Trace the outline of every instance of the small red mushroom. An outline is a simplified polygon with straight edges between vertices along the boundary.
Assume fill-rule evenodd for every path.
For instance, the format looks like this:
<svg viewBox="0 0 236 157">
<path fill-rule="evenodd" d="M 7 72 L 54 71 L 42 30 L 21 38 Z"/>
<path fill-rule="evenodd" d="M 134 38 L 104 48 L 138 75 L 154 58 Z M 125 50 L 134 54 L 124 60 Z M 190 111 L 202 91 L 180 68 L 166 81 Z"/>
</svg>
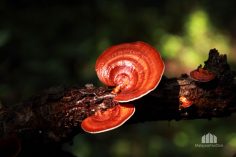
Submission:
<svg viewBox="0 0 236 157">
<path fill-rule="evenodd" d="M 199 68 L 190 72 L 190 78 L 191 78 L 196 81 L 203 82 L 208 82 L 212 80 L 216 77 L 216 74 L 215 73 L 204 69 L 200 67 Z"/>
<path fill-rule="evenodd" d="M 114 107 L 106 110 L 107 111 L 102 111 L 100 110 L 98 111 L 93 115 L 89 117 L 88 117 L 82 121 L 81 126 L 84 131 L 90 133 L 99 133 L 108 131 L 116 128 L 120 126 L 126 122 L 134 113 L 135 111 L 135 107 L 131 104 L 119 104 Z"/>
<path fill-rule="evenodd" d="M 180 96 L 179 98 L 180 104 L 181 102 L 180 109 L 182 108 L 186 108 L 190 107 L 193 103 L 193 102 L 189 100 L 185 97 L 184 96 Z"/>
<path fill-rule="evenodd" d="M 139 98 L 145 95 L 156 88 L 160 81 L 164 71 L 165 67 L 159 52 L 154 48 L 148 44 L 143 42 L 137 41 L 139 42 L 127 43 L 113 46 L 105 50 L 99 57 L 96 62 L 95 68 L 97 73 L 97 75 L 101 82 L 108 86 L 113 86 L 115 87 L 112 93 L 116 94 L 114 100 L 120 102 L 126 102 L 134 100 Z"/>
</svg>

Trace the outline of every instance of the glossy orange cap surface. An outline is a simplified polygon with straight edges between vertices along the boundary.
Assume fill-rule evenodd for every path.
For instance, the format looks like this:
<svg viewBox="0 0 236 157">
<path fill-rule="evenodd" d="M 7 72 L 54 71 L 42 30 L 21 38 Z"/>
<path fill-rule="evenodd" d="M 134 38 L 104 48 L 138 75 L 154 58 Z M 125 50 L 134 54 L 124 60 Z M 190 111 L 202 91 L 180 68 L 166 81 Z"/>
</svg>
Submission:
<svg viewBox="0 0 236 157">
<path fill-rule="evenodd" d="M 116 87 L 119 86 L 119 91 L 113 100 L 120 102 L 126 102 L 134 100 L 139 98 L 145 95 L 156 88 L 160 81 L 164 71 L 165 66 L 159 52 L 154 48 L 148 44 L 143 42 L 137 41 L 139 42 L 127 43 L 121 44 L 113 46 L 105 50 L 99 57 L 96 62 L 95 68 L 97 73 L 97 75 L 101 82 L 108 86 L 112 86 Z"/>
<path fill-rule="evenodd" d="M 90 133 L 99 133 L 108 131 L 116 128 L 120 126 L 126 122 L 134 113 L 135 111 L 135 107 L 131 104 L 119 104 L 114 107 L 106 110 L 107 111 L 98 111 L 93 115 L 89 117 L 88 117 L 82 121 L 81 126 L 84 131 Z"/>
<path fill-rule="evenodd" d="M 190 76 L 193 80 L 201 82 L 208 82 L 212 80 L 216 77 L 215 73 L 209 71 L 202 68 L 199 68 L 190 72 Z"/>
</svg>

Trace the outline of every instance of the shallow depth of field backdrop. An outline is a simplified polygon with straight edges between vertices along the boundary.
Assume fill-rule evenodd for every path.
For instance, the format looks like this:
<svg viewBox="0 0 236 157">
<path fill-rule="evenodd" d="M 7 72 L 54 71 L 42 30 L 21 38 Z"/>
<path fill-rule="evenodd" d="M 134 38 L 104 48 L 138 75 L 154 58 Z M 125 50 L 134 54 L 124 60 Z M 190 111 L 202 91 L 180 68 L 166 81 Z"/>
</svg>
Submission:
<svg viewBox="0 0 236 157">
<path fill-rule="evenodd" d="M 92 83 L 100 85 L 95 73 L 94 66 L 96 59 L 103 50 L 112 45 L 125 42 L 140 41 L 148 42 L 160 51 L 165 61 L 166 67 L 165 75 L 169 77 L 178 77 L 182 73 L 187 73 L 207 59 L 209 49 L 216 48 L 221 52 L 227 54 L 231 67 L 236 70 L 236 1 L 194 0 L 190 1 L 178 0 L 158 0 L 138 1 L 134 0 L 124 1 L 115 0 L 109 1 L 104 0 L 56 2 L 42 0 L 37 2 L 29 0 L 0 0 L 0 97 L 1 103 L 7 106 L 25 100 L 38 92 L 53 86 L 78 84 L 82 86 L 86 83 Z M 236 153 L 236 115 L 226 118 L 208 120 L 174 121 L 161 121 L 130 125 L 126 125 L 109 132 L 95 135 L 87 134 L 81 134 L 74 137 L 74 145 L 66 144 L 64 148 L 79 157 L 119 157 L 123 157 L 190 156 L 196 157 L 203 156 L 222 156 L 229 157 Z M 208 132 L 218 136 L 218 143 L 225 145 L 221 148 L 198 148 L 194 145 L 201 143 L 201 137 Z"/>
</svg>

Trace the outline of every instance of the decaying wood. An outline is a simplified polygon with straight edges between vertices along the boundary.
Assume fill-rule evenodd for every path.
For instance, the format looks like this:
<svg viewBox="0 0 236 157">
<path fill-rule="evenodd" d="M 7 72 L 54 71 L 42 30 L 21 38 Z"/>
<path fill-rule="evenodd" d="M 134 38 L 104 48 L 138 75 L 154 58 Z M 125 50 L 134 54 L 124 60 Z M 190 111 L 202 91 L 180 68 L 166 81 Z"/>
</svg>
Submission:
<svg viewBox="0 0 236 157">
<path fill-rule="evenodd" d="M 132 102 L 136 107 L 136 112 L 132 118 L 127 123 L 135 123 L 147 121 L 168 120 L 174 120 L 208 118 L 227 116 L 236 111 L 236 99 L 235 94 L 236 84 L 234 79 L 235 74 L 228 65 L 226 55 L 221 55 L 213 48 L 209 53 L 209 59 L 204 63 L 204 68 L 213 72 L 216 73 L 216 78 L 212 81 L 204 83 L 193 81 L 187 74 L 183 74 L 180 78 L 169 78 L 163 77 L 159 85 L 154 91 L 140 99 Z M 93 114 L 98 110 L 105 110 L 116 105 L 118 103 L 113 101 L 114 95 L 110 93 L 112 89 L 105 87 L 94 87 L 93 85 L 89 84 L 84 87 L 77 87 L 65 88 L 61 87 L 57 88 L 52 88 L 44 93 L 34 97 L 26 102 L 18 104 L 11 108 L 6 108 L 2 107 L 0 110 L 0 130 L 1 136 L 12 134 L 16 134 L 25 139 L 34 137 L 45 140 L 61 141 L 63 139 L 67 139 L 82 131 L 80 127 L 80 124 L 83 119 Z M 181 104 L 179 100 L 180 95 L 186 97 L 188 100 L 193 102 L 193 105 L 187 108 L 180 108 Z"/>
</svg>

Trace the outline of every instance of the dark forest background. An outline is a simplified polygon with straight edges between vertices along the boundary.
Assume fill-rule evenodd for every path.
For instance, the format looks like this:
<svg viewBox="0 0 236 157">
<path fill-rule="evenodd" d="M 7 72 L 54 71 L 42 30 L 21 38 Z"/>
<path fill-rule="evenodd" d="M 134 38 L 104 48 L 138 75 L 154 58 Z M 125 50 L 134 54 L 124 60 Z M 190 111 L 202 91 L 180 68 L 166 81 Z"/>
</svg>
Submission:
<svg viewBox="0 0 236 157">
<path fill-rule="evenodd" d="M 181 0 L 155 0 L 139 1 L 135 0 L 123 1 L 115 0 L 109 1 L 102 0 L 78 1 L 74 0 L 68 1 L 60 1 L 0 0 L 0 97 L 1 103 L 7 106 L 18 103 L 47 88 L 60 85 L 83 85 L 90 82 L 101 86 L 95 74 L 94 66 L 96 59 L 107 47 L 116 44 L 135 41 L 145 41 L 157 48 L 161 53 L 165 61 L 166 67 L 165 75 L 169 77 L 177 77 L 194 69 L 208 57 L 208 51 L 212 48 L 216 48 L 222 53 L 227 54 L 231 68 L 236 69 L 236 1 L 230 0 L 226 1 L 200 0 L 185 1 Z M 227 157 L 236 154 L 236 115 L 227 118 L 207 120 L 179 121 L 162 121 L 123 126 L 115 130 L 105 133 L 95 135 L 85 134 L 77 135 L 74 139 L 74 145 L 65 144 L 64 148 L 79 157 L 108 156 L 119 157 L 117 156 L 127 157 L 186 156 L 223 156 Z M 201 143 L 201 136 L 209 132 L 216 135 L 220 144 L 224 144 L 223 148 L 196 148 L 195 144 Z"/>
</svg>

